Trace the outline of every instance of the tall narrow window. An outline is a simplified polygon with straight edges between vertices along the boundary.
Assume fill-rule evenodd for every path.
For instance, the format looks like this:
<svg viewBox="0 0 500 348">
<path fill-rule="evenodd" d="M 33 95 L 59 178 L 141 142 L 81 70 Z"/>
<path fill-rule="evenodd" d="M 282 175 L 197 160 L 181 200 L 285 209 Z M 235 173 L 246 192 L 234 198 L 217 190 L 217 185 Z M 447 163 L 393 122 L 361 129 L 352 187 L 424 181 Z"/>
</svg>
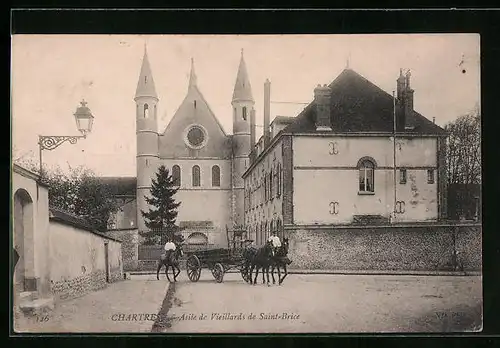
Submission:
<svg viewBox="0 0 500 348">
<path fill-rule="evenodd" d="M 197 103 L 195 99 L 193 103 L 195 110 L 197 106 Z"/>
<path fill-rule="evenodd" d="M 212 168 L 212 186 L 215 187 L 219 187 L 220 185 L 220 170 L 219 166 L 215 165 Z"/>
<path fill-rule="evenodd" d="M 178 165 L 174 165 L 172 168 L 172 177 L 174 186 L 180 186 L 181 184 L 181 175 L 180 168 Z"/>
<path fill-rule="evenodd" d="M 269 197 L 270 199 L 274 198 L 273 185 L 273 174 L 272 169 L 269 175 Z"/>
<path fill-rule="evenodd" d="M 247 109 L 248 108 L 244 107 L 242 109 L 242 114 L 243 120 L 247 120 Z"/>
<path fill-rule="evenodd" d="M 277 196 L 280 197 L 282 188 L 281 186 L 282 184 L 282 172 L 281 165 L 282 164 L 278 163 L 278 175 L 277 192 Z"/>
<path fill-rule="evenodd" d="M 144 104 L 144 118 L 148 118 L 149 116 L 149 108 L 148 104 Z"/>
<path fill-rule="evenodd" d="M 427 180 L 428 184 L 434 184 L 434 171 L 433 169 L 429 169 L 428 171 L 427 169 Z"/>
<path fill-rule="evenodd" d="M 199 187 L 200 185 L 200 167 L 197 165 L 196 165 L 192 167 L 192 186 L 195 187 Z"/>
<path fill-rule="evenodd" d="M 407 170 L 405 169 L 400 169 L 400 184 L 406 184 L 407 180 Z"/>
<path fill-rule="evenodd" d="M 283 235 L 281 227 L 281 221 L 279 218 L 277 221 L 277 234 L 280 239 L 284 238 L 283 237 Z"/>
<path fill-rule="evenodd" d="M 372 161 L 368 160 L 363 160 L 359 166 L 359 192 L 374 192 L 374 165 Z"/>
</svg>

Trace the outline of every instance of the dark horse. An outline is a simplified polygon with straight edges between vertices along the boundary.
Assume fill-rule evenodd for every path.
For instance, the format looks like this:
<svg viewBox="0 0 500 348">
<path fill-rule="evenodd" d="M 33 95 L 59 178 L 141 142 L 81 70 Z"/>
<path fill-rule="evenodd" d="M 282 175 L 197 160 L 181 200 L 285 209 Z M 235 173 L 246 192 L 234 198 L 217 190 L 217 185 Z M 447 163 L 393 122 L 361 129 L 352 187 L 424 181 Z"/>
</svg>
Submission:
<svg viewBox="0 0 500 348">
<path fill-rule="evenodd" d="M 272 259 L 274 255 L 274 251 L 270 242 L 266 242 L 266 244 L 259 248 L 250 247 L 245 249 L 244 255 L 245 261 L 245 270 L 247 273 L 251 284 L 255 285 L 258 277 L 259 269 L 262 269 L 262 283 L 265 283 L 264 273 L 267 277 L 267 283 L 269 286 L 269 268 L 273 262 Z M 252 274 L 254 269 L 256 270 L 255 277 L 252 282 Z"/>
<path fill-rule="evenodd" d="M 274 285 L 275 283 L 274 270 L 277 269 L 278 271 L 278 283 L 280 286 L 288 274 L 287 269 L 287 265 L 291 264 L 291 260 L 287 257 L 289 246 L 289 240 L 285 237 L 283 240 L 282 244 L 278 249 L 274 255 L 273 260 L 271 267 L 271 274 Z M 281 266 L 285 273 L 281 279 L 281 274 L 280 270 Z"/>
<path fill-rule="evenodd" d="M 170 283 L 171 281 L 169 277 L 168 272 L 169 267 L 172 267 L 173 274 L 174 278 L 174 282 L 176 282 L 176 279 L 180 272 L 179 261 L 179 257 L 184 256 L 182 248 L 180 244 L 175 243 L 176 247 L 175 251 L 170 250 L 168 251 L 163 251 L 159 261 L 158 260 L 157 274 L 157 278 L 159 281 L 159 273 L 162 267 L 165 266 L 165 273 L 167 278 Z"/>
</svg>

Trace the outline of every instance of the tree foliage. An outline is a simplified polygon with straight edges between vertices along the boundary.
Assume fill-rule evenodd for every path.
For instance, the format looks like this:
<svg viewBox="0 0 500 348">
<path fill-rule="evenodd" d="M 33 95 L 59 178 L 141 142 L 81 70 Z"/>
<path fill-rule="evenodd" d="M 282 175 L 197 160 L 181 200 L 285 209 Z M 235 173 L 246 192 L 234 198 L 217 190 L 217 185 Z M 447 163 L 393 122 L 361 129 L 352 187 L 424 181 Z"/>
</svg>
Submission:
<svg viewBox="0 0 500 348">
<path fill-rule="evenodd" d="M 58 166 L 49 169 L 45 167 L 39 179 L 49 186 L 49 206 L 74 214 L 83 218 L 92 226 L 100 231 L 106 231 L 109 219 L 118 209 L 117 203 L 108 187 L 101 184 L 93 171 L 83 166 L 73 167 L 69 167 L 69 171 L 65 172 Z M 27 169 L 37 173 L 39 172 L 39 166 L 37 161 L 28 156 L 18 155 L 14 148 L 13 155 L 13 163 L 17 164 Z"/>
<path fill-rule="evenodd" d="M 445 126 L 445 130 L 449 132 L 446 157 L 447 159 L 447 173 L 448 183 L 453 184 L 477 184 L 481 182 L 481 142 L 480 119 L 480 113 L 478 108 L 472 112 L 458 118 L 454 121 L 449 123 Z"/>
<path fill-rule="evenodd" d="M 152 179 L 152 185 L 150 191 L 151 196 L 146 196 L 145 199 L 150 208 L 147 212 L 141 210 L 141 214 L 149 231 L 140 231 L 140 233 L 145 239 L 144 244 L 164 244 L 167 237 L 175 237 L 179 243 L 182 238 L 177 232 L 181 230 L 176 224 L 176 220 L 178 212 L 178 208 L 181 203 L 176 201 L 174 197 L 178 190 L 178 187 L 175 187 L 172 177 L 166 167 L 162 164 L 156 174 L 156 179 Z"/>
</svg>

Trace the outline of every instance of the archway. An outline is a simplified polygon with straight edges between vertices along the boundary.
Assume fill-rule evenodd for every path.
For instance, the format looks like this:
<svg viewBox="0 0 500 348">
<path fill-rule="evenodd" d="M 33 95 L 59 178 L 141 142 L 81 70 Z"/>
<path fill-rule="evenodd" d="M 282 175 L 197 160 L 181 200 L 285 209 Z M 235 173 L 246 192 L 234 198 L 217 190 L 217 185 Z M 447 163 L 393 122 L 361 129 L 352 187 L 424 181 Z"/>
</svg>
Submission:
<svg viewBox="0 0 500 348">
<path fill-rule="evenodd" d="M 14 249 L 18 252 L 19 258 L 14 270 L 14 289 L 20 292 L 31 289 L 25 289 L 25 281 L 30 269 L 34 271 L 34 264 L 33 225 L 33 201 L 27 191 L 23 189 L 18 189 L 14 195 L 14 231 L 13 235 Z"/>
<path fill-rule="evenodd" d="M 197 232 L 190 234 L 187 239 L 187 243 L 190 245 L 204 245 L 208 244 L 208 237 L 204 234 L 200 232 Z"/>
</svg>

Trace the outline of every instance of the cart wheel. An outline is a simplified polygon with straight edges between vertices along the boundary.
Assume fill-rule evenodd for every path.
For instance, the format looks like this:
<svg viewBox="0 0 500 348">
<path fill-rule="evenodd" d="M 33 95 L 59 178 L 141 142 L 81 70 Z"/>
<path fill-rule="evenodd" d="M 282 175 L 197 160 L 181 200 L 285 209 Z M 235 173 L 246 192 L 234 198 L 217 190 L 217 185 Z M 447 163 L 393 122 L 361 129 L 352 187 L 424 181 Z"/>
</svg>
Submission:
<svg viewBox="0 0 500 348">
<path fill-rule="evenodd" d="M 223 281 L 224 273 L 224 268 L 221 263 L 216 263 L 212 269 L 212 273 L 217 283 L 221 283 Z"/>
<path fill-rule="evenodd" d="M 196 255 L 192 255 L 188 257 L 186 265 L 188 277 L 192 282 L 196 282 L 199 280 L 201 273 L 201 264 L 197 256 Z"/>
</svg>

